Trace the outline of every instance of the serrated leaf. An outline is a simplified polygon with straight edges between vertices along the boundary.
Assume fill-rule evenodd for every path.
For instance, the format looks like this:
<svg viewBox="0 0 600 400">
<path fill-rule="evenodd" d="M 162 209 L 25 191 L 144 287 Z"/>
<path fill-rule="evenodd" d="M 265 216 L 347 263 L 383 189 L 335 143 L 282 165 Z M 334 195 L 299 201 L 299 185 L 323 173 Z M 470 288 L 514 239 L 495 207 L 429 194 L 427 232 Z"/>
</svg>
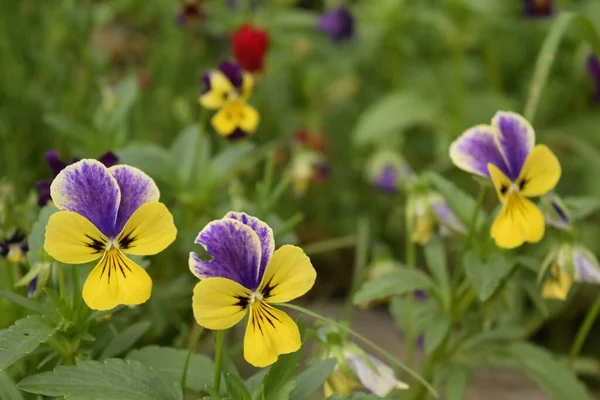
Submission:
<svg viewBox="0 0 600 400">
<path fill-rule="evenodd" d="M 577 221 L 585 218 L 596 212 L 600 207 L 600 202 L 597 198 L 586 196 L 580 196 L 576 197 L 568 197 L 563 199 L 566 206 L 573 221 Z"/>
<path fill-rule="evenodd" d="M 34 351 L 42 343 L 46 342 L 56 332 L 57 327 L 52 325 L 40 316 L 34 315 L 18 320 L 3 333 L 0 339 L 0 371 L 5 369 L 17 361 Z"/>
<path fill-rule="evenodd" d="M 300 373 L 296 381 L 296 386 L 290 396 L 290 400 L 301 400 L 310 399 L 313 394 L 320 388 L 333 371 L 336 365 L 336 361 L 333 357 L 328 359 L 320 360 Z"/>
<path fill-rule="evenodd" d="M 152 324 L 148 321 L 142 321 L 129 326 L 111 340 L 105 348 L 99 358 L 101 360 L 114 357 L 119 355 L 130 349 L 147 331 Z"/>
<path fill-rule="evenodd" d="M 148 346 L 140 349 L 133 350 L 127 355 L 127 359 L 139 361 L 157 371 L 162 375 L 169 378 L 174 382 L 180 382 L 182 377 L 186 358 L 188 354 L 187 350 L 171 348 L 171 347 Z M 202 391 L 205 386 L 212 384 L 214 373 L 212 360 L 205 356 L 200 354 L 193 354 L 190 359 L 187 372 L 186 387 L 191 390 L 198 392 Z"/>
<path fill-rule="evenodd" d="M 440 194 L 443 196 L 449 206 L 460 220 L 468 227 L 470 225 L 476 205 L 476 201 L 469 195 L 457 186 L 440 175 L 430 171 L 425 173 L 426 177 Z M 476 227 L 480 227 L 488 217 L 484 210 L 480 210 L 477 218 Z"/>
<path fill-rule="evenodd" d="M 17 389 L 16 384 L 12 379 L 7 373 L 3 371 L 4 372 L 0 372 L 0 400 L 23 400 L 23 397 L 20 391 Z"/>
<path fill-rule="evenodd" d="M 354 304 L 359 304 L 364 303 L 381 298 L 390 296 L 407 294 L 419 289 L 428 289 L 434 287 L 434 282 L 424 273 L 418 270 L 404 267 L 402 268 L 397 268 L 382 275 L 371 281 L 364 283 L 359 289 L 355 295 L 353 300 Z"/>
<path fill-rule="evenodd" d="M 431 101 L 424 99 L 421 94 L 415 91 L 402 91 L 387 95 L 369 108 L 361 115 L 357 123 L 353 136 L 354 142 L 359 145 L 363 145 L 377 142 L 407 128 L 419 125 L 431 124 L 435 123 L 437 111 L 433 106 Z"/>
<path fill-rule="evenodd" d="M 227 373 L 224 376 L 227 389 L 228 396 L 233 400 L 251 400 L 250 394 L 246 388 L 243 381 L 237 376 L 233 374 Z"/>
<path fill-rule="evenodd" d="M 505 351 L 510 359 L 520 368 L 546 392 L 555 399 L 583 400 L 591 399 L 584 384 L 578 379 L 573 369 L 570 368 L 567 363 L 558 359 L 552 354 L 546 350 L 528 343 L 514 343 L 506 348 Z"/>
<path fill-rule="evenodd" d="M 510 259 L 500 253 L 494 253 L 486 260 L 482 260 L 476 252 L 470 250 L 464 257 L 464 267 L 467 277 L 474 287 L 477 294 L 481 301 L 487 300 L 496 290 L 504 278 L 511 272 L 512 268 L 515 263 L 515 259 Z"/>
<path fill-rule="evenodd" d="M 295 387 L 295 379 L 298 373 L 301 351 L 294 352 L 296 353 L 280 355 L 276 363 L 272 365 L 263 382 L 264 386 L 263 392 L 266 399 L 273 400 L 288 400 L 292 391 Z"/>
<path fill-rule="evenodd" d="M 61 397 L 72 400 L 181 400 L 183 396 L 177 386 L 154 370 L 138 361 L 130 360 L 110 359 L 103 362 L 93 361 L 85 361 L 76 366 L 59 366 L 54 371 L 42 373 L 28 377 L 19 382 L 17 386 L 27 392 L 46 396 Z"/>
</svg>

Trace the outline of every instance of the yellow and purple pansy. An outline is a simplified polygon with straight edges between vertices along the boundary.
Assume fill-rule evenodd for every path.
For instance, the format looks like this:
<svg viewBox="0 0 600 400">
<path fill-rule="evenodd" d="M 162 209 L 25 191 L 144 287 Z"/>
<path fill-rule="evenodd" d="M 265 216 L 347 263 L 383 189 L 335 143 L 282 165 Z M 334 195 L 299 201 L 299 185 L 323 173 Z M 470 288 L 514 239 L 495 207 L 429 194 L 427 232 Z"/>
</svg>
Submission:
<svg viewBox="0 0 600 400">
<path fill-rule="evenodd" d="M 423 246 L 427 244 L 437 224 L 441 236 L 449 236 L 453 234 L 465 235 L 467 230 L 463 223 L 461 222 L 442 196 L 435 192 L 431 191 L 423 193 L 418 192 L 410 193 L 407 205 L 407 211 L 413 223 L 413 230 L 411 234 L 411 240 Z"/>
<path fill-rule="evenodd" d="M 544 216 L 538 207 L 527 198 L 541 196 L 551 191 L 557 184 L 561 175 L 561 169 L 558 159 L 546 145 L 535 145 L 535 133 L 530 123 L 521 116 L 512 112 L 499 112 L 493 117 L 491 125 L 478 125 L 467 130 L 450 145 L 450 157 L 456 166 L 466 171 L 491 180 L 503 205 L 491 228 L 491 236 L 500 248 L 515 248 L 526 242 L 539 242 L 543 237 L 545 230 Z"/>
<path fill-rule="evenodd" d="M 220 110 L 211 118 L 211 123 L 218 134 L 232 140 L 244 138 L 254 133 L 257 129 L 260 117 L 258 111 L 247 103 L 253 88 L 253 79 L 251 74 L 243 71 L 241 67 L 235 63 L 223 62 L 217 70 L 211 71 L 203 75 L 202 80 L 204 90 L 199 99 L 201 105 L 205 108 L 211 110 Z"/>
<path fill-rule="evenodd" d="M 212 330 L 224 330 L 233 326 L 249 314 L 244 340 L 244 358 L 255 367 L 265 367 L 275 362 L 279 355 L 295 352 L 302 346 L 299 331 L 295 322 L 285 313 L 273 307 L 272 303 L 285 303 L 302 296 L 312 288 L 316 278 L 316 272 L 309 259 L 298 246 L 284 245 L 276 251 L 272 229 L 259 219 L 240 212 L 230 212 L 223 218 L 209 223 L 198 235 L 194 242 L 203 246 L 212 259 L 207 261 L 203 260 L 194 252 L 190 253 L 189 266 L 192 273 L 201 280 L 194 289 L 193 310 L 195 318 L 199 325 Z"/>
<path fill-rule="evenodd" d="M 118 305 L 136 305 L 146 302 L 151 295 L 152 281 L 147 272 L 126 255 L 153 255 L 163 250 L 175 240 L 177 230 L 174 225 L 172 216 L 164 204 L 159 202 L 160 193 L 154 181 L 139 169 L 125 165 L 119 165 L 108 168 L 100 162 L 92 159 L 83 159 L 63 169 L 53 181 L 51 187 L 51 198 L 59 211 L 51 215 L 46 228 L 44 250 L 58 261 L 70 264 L 84 264 L 100 259 L 89 275 L 83 287 L 83 298 L 90 308 L 98 310 L 109 310 Z"/>
<path fill-rule="evenodd" d="M 574 282 L 596 284 L 600 284 L 600 266 L 595 255 L 580 244 L 564 243 L 557 249 L 553 250 L 545 263 L 549 268 L 549 272 L 544 282 L 542 293 L 543 297 L 560 300 L 566 299 L 571 288 Z"/>
<path fill-rule="evenodd" d="M 400 186 L 405 185 L 417 179 L 410 166 L 401 155 L 393 151 L 387 150 L 382 150 L 375 153 L 370 159 L 367 164 L 366 170 L 367 174 L 367 178 L 378 190 L 392 194 L 397 193 Z"/>
<path fill-rule="evenodd" d="M 21 232 L 17 230 L 0 243 L 0 255 L 10 262 L 19 263 L 23 261 L 29 248 L 28 245 L 26 236 Z"/>
</svg>

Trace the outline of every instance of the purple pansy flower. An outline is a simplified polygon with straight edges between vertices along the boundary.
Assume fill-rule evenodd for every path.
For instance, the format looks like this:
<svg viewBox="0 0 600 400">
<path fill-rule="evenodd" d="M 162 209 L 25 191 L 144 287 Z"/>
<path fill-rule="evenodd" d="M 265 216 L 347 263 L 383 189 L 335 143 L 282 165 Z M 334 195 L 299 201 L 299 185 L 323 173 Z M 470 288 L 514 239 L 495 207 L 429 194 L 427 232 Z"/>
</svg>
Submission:
<svg viewBox="0 0 600 400">
<path fill-rule="evenodd" d="M 541 198 L 541 202 L 542 208 L 546 222 L 557 229 L 564 230 L 570 230 L 572 227 L 571 222 L 567 208 L 558 195 L 551 193 Z"/>
<path fill-rule="evenodd" d="M 35 276 L 31 281 L 29 284 L 28 289 L 28 297 L 33 297 L 35 294 L 37 290 L 37 286 L 39 278 L 39 276 Z"/>
<path fill-rule="evenodd" d="M 595 101 L 600 104 L 600 60 L 594 54 L 590 54 L 587 61 L 587 65 L 588 71 L 594 82 L 595 87 L 594 94 Z"/>
<path fill-rule="evenodd" d="M 9 261 L 13 262 L 18 263 L 22 261 L 29 248 L 27 243 L 26 236 L 21 232 L 17 230 L 10 236 L 6 239 L 0 243 L 0 255 L 5 258 Z"/>
<path fill-rule="evenodd" d="M 566 299 L 572 285 L 575 282 L 595 284 L 600 284 L 600 265 L 595 255 L 582 245 L 578 244 L 565 243 L 552 252 L 547 262 L 550 272 L 543 285 L 543 297 L 561 300 Z"/>
<path fill-rule="evenodd" d="M 554 7 L 553 0 L 523 0 L 524 6 L 524 12 L 526 16 L 531 17 L 545 17 L 552 16 L 554 12 Z"/>
<path fill-rule="evenodd" d="M 400 186 L 405 185 L 416 179 L 416 178 L 409 164 L 397 153 L 393 151 L 383 150 L 375 153 L 367 164 L 367 179 L 379 190 L 391 194 L 396 194 Z"/>
<path fill-rule="evenodd" d="M 38 205 L 43 208 L 51 200 L 50 187 L 53 180 L 65 167 L 78 161 L 79 161 L 79 158 L 74 158 L 68 163 L 61 160 L 59 152 L 56 150 L 50 150 L 44 153 L 44 157 L 52 172 L 53 178 L 51 179 L 41 180 L 37 181 L 35 185 L 38 191 Z M 118 163 L 118 157 L 114 153 L 109 151 L 101 155 L 101 156 L 97 159 L 107 167 L 110 167 Z"/>
<path fill-rule="evenodd" d="M 327 33 L 334 42 L 339 42 L 353 37 L 355 30 L 355 19 L 346 6 L 339 6 L 325 12 L 318 20 L 318 25 L 319 29 Z"/>
</svg>

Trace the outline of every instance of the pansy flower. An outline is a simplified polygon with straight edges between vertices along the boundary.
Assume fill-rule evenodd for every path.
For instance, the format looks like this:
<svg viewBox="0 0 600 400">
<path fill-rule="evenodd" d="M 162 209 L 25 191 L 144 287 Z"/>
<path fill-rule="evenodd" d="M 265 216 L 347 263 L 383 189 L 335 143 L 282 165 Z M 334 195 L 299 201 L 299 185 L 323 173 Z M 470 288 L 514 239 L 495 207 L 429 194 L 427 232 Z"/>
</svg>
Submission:
<svg viewBox="0 0 600 400">
<path fill-rule="evenodd" d="M 212 330 L 223 330 L 232 327 L 248 315 L 248 319 L 244 340 L 244 358 L 255 367 L 263 367 L 273 364 L 280 354 L 293 353 L 301 347 L 299 330 L 295 322 L 285 313 L 274 307 L 273 303 L 284 303 L 300 297 L 310 290 L 316 280 L 316 272 L 309 259 L 299 247 L 286 244 L 274 252 L 275 244 L 272 230 L 265 222 L 244 213 L 230 212 L 224 218 L 209 223 L 198 235 L 194 242 L 203 246 L 212 259 L 205 261 L 195 253 L 190 253 L 189 264 L 191 272 L 201 280 L 194 289 L 193 310 L 195 318 L 199 325 Z"/>
<path fill-rule="evenodd" d="M 143 303 L 150 298 L 152 282 L 147 272 L 126 255 L 154 255 L 163 250 L 175 240 L 176 232 L 172 215 L 159 200 L 160 194 L 155 182 L 141 170 L 127 165 L 120 165 L 108 168 L 97 160 L 85 159 L 64 168 L 53 181 L 51 187 L 52 200 L 59 211 L 51 215 L 46 228 L 44 250 L 59 262 L 71 264 L 84 264 L 100 259 L 87 278 L 83 287 L 83 298 L 90 308 L 98 310 L 109 310 L 120 304 L 135 305 Z"/>
<path fill-rule="evenodd" d="M 544 298 L 548 298 L 562 300 L 566 299 L 571 288 L 574 282 L 578 282 L 596 284 L 600 284 L 600 266 L 597 259 L 594 254 L 584 247 L 578 244 L 564 243 L 556 249 L 552 251 L 545 263 L 549 271 L 543 285 L 542 294 Z"/>
<path fill-rule="evenodd" d="M 547 224 L 552 226 L 557 229 L 562 230 L 568 230 L 572 229 L 572 224 L 568 209 L 559 196 L 554 193 L 550 193 L 541 197 L 541 204 L 545 220 Z"/>
<path fill-rule="evenodd" d="M 292 154 L 292 158 L 287 172 L 293 183 L 293 189 L 296 197 L 300 197 L 304 196 L 311 182 L 315 182 L 319 183 L 324 181 L 329 175 L 331 168 L 326 158 L 323 154 L 307 149 L 298 149 Z"/>
<path fill-rule="evenodd" d="M 416 178 L 410 166 L 401 155 L 393 151 L 383 150 L 375 153 L 367 163 L 366 172 L 367 170 L 367 179 L 380 191 L 392 194 L 397 193 L 400 186 L 407 184 Z"/>
<path fill-rule="evenodd" d="M 245 23 L 235 32 L 231 35 L 231 46 L 234 57 L 238 64 L 246 71 L 253 73 L 263 72 L 264 59 L 269 47 L 269 35 L 266 31 Z"/>
<path fill-rule="evenodd" d="M 594 82 L 595 89 L 594 90 L 594 97 L 596 102 L 600 103 L 600 60 L 593 54 L 588 55 L 587 65 L 588 71 Z"/>
<path fill-rule="evenodd" d="M 435 192 L 429 191 L 423 193 L 416 191 L 409 194 L 407 205 L 407 211 L 413 223 L 413 230 L 411 234 L 411 240 L 423 246 L 427 244 L 437 224 L 441 236 L 449 236 L 453 234 L 466 235 L 466 228 L 462 222 L 458 219 L 453 211 L 442 196 Z"/>
<path fill-rule="evenodd" d="M 211 118 L 211 123 L 218 134 L 232 140 L 244 138 L 256 131 L 259 121 L 259 114 L 256 109 L 246 103 L 252 91 L 253 81 L 252 75 L 244 71 L 236 63 L 223 62 L 218 69 L 204 74 L 202 80 L 205 89 L 199 100 L 202 106 L 211 110 L 220 110 Z"/>
<path fill-rule="evenodd" d="M 545 17 L 553 15 L 554 11 L 554 7 L 553 0 L 523 0 L 524 8 L 525 15 L 529 17 Z"/>
<path fill-rule="evenodd" d="M 319 19 L 317 23 L 319 29 L 328 34 L 333 42 L 340 42 L 344 40 L 350 39 L 354 36 L 355 30 L 355 19 L 346 6 L 341 5 L 325 12 Z"/>
<path fill-rule="evenodd" d="M 527 120 L 514 112 L 499 112 L 493 117 L 491 125 L 479 125 L 469 129 L 453 142 L 450 148 L 450 156 L 455 165 L 464 170 L 491 180 L 503 205 L 491 228 L 491 236 L 500 248 L 515 248 L 526 242 L 537 242 L 542 239 L 545 229 L 544 217 L 540 209 L 527 197 L 538 197 L 550 192 L 557 184 L 561 175 L 561 169 L 558 159 L 546 145 L 535 145 L 535 132 Z"/>
<path fill-rule="evenodd" d="M 78 158 L 74 158 L 68 163 L 62 160 L 58 151 L 56 150 L 50 150 L 44 153 L 44 157 L 52 172 L 54 178 L 68 165 L 72 164 L 80 160 Z M 38 191 L 38 205 L 43 208 L 51 199 L 50 190 L 50 186 L 53 180 L 51 179 L 36 181 L 36 187 Z M 98 160 L 107 167 L 111 167 L 118 162 L 118 158 L 114 153 L 109 151 L 101 155 Z"/>
<path fill-rule="evenodd" d="M 4 240 L 0 242 L 0 255 L 9 261 L 15 263 L 19 263 L 23 261 L 28 250 L 28 245 L 26 237 L 21 231 L 16 231 Z"/>
<path fill-rule="evenodd" d="M 325 397 L 327 398 L 337 393 L 344 395 L 349 394 L 357 390 L 365 389 L 369 392 L 383 398 L 396 389 L 407 390 L 409 386 L 396 378 L 393 369 L 376 358 L 368 354 L 350 342 L 341 349 L 331 352 L 327 357 L 334 357 L 338 359 L 338 364 L 324 385 Z"/>
<path fill-rule="evenodd" d="M 175 19 L 176 24 L 182 27 L 194 22 L 198 20 L 204 16 L 200 3 L 196 0 L 184 0 L 181 5 Z"/>
</svg>

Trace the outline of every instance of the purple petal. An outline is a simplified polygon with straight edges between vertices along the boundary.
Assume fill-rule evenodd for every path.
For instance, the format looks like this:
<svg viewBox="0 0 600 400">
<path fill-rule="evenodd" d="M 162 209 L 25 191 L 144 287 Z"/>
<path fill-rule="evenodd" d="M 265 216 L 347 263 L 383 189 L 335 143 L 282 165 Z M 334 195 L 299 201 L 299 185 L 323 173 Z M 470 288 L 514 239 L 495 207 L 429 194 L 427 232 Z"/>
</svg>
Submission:
<svg viewBox="0 0 600 400">
<path fill-rule="evenodd" d="M 571 224 L 566 207 L 557 195 L 553 194 L 549 194 L 541 197 L 541 203 L 545 219 L 548 224 L 558 229 L 567 230 L 571 228 Z"/>
<path fill-rule="evenodd" d="M 553 13 L 553 0 L 524 0 L 525 11 L 525 15 L 532 17 L 551 16 Z"/>
<path fill-rule="evenodd" d="M 329 34 L 331 38 L 335 43 L 343 40 L 352 38 L 354 34 L 355 26 L 354 18 L 348 9 L 343 6 L 339 6 L 324 13 L 319 19 L 317 23 L 318 28 Z"/>
<path fill-rule="evenodd" d="M 376 181 L 376 187 L 380 190 L 388 193 L 393 194 L 397 192 L 398 188 L 397 184 L 399 175 L 393 166 L 388 164 L 383 169 L 379 174 Z"/>
<path fill-rule="evenodd" d="M 257 234 L 261 244 L 261 256 L 260 269 L 258 275 L 258 281 L 261 281 L 265 270 L 269 262 L 274 251 L 275 245 L 273 233 L 271 227 L 259 219 L 242 212 L 233 212 L 233 211 L 226 214 L 224 218 L 230 218 L 240 222 L 249 227 Z"/>
<path fill-rule="evenodd" d="M 212 259 L 204 262 L 196 253 L 190 253 L 189 266 L 192 273 L 200 279 L 212 277 L 222 277 L 234 280 L 250 290 L 256 289 L 260 282 L 259 278 L 262 255 L 261 240 L 253 229 L 239 221 L 229 218 L 226 218 L 209 223 L 198 235 L 194 242 L 203 246 Z"/>
<path fill-rule="evenodd" d="M 357 376 L 362 385 L 368 390 L 380 397 L 386 397 L 394 388 L 407 388 L 407 385 L 396 379 L 394 372 L 391 368 L 372 356 L 366 355 L 372 365 L 370 365 L 358 355 L 350 353 L 347 357 L 348 365 Z"/>
<path fill-rule="evenodd" d="M 243 71 L 241 67 L 237 64 L 232 62 L 222 62 L 219 67 L 219 69 L 237 89 L 241 89 L 243 84 Z"/>
<path fill-rule="evenodd" d="M 56 150 L 49 150 L 44 153 L 44 157 L 47 163 L 52 171 L 54 177 L 58 175 L 68 164 L 60 159 L 60 153 Z"/>
<path fill-rule="evenodd" d="M 142 205 L 151 201 L 158 201 L 160 197 L 159 190 L 153 180 L 141 170 L 127 165 L 119 165 L 110 168 L 109 171 L 116 180 L 120 190 L 121 196 L 118 212 L 113 235 L 117 235 L 134 212 Z"/>
<path fill-rule="evenodd" d="M 210 92 L 211 88 L 210 71 L 206 73 L 202 74 L 201 79 L 202 90 L 201 95 L 203 95 L 209 92 Z"/>
<path fill-rule="evenodd" d="M 33 297 L 35 294 L 37 287 L 39 276 L 35 276 L 31 282 L 29 283 L 28 290 L 28 297 Z"/>
<path fill-rule="evenodd" d="M 112 167 L 118 163 L 118 156 L 114 153 L 110 151 L 109 151 L 99 156 L 98 160 L 108 168 Z"/>
<path fill-rule="evenodd" d="M 450 149 L 450 158 L 457 167 L 466 171 L 472 173 L 488 178 L 490 177 L 487 166 L 490 163 L 499 168 L 502 172 L 508 176 L 508 169 L 504 160 L 496 144 L 495 135 L 493 127 L 485 125 L 478 125 L 466 131 L 451 144 Z"/>
<path fill-rule="evenodd" d="M 248 137 L 248 133 L 238 127 L 231 134 L 227 136 L 227 140 L 232 142 L 235 141 L 246 138 Z"/>
<path fill-rule="evenodd" d="M 600 267 L 596 258 L 590 251 L 580 246 L 576 246 L 573 250 L 573 264 L 575 271 L 575 279 L 580 282 L 595 283 L 600 283 Z"/>
<path fill-rule="evenodd" d="M 435 214 L 437 220 L 440 225 L 445 227 L 449 229 L 450 231 L 457 232 L 462 234 L 466 234 L 466 228 L 462 222 L 458 218 L 454 212 L 445 201 L 441 196 L 432 196 L 430 203 Z"/>
<path fill-rule="evenodd" d="M 421 289 L 417 289 L 419 290 L 415 290 L 413 294 L 414 298 L 418 301 L 424 301 L 428 299 L 428 297 L 425 291 Z"/>
<path fill-rule="evenodd" d="M 593 54 L 589 54 L 587 62 L 587 66 L 589 73 L 596 82 L 600 82 L 600 60 Z"/>
<path fill-rule="evenodd" d="M 96 226 L 101 232 L 110 237 L 116 234 L 114 230 L 121 196 L 118 184 L 105 166 L 96 160 L 85 159 L 66 167 L 61 171 L 51 184 L 51 197 L 57 208 L 78 213 L 86 218 Z"/>
<path fill-rule="evenodd" d="M 35 185 L 38 191 L 38 204 L 41 208 L 42 207 L 46 206 L 51 199 L 51 197 L 50 192 L 51 180 L 39 180 L 41 181 L 37 181 Z"/>
<path fill-rule="evenodd" d="M 497 128 L 496 141 L 498 148 L 503 156 L 507 166 L 509 174 L 507 175 L 513 182 L 517 179 L 520 173 L 524 163 L 535 144 L 535 133 L 529 122 L 521 116 L 512 112 L 497 112 L 492 121 L 492 125 Z"/>
</svg>

